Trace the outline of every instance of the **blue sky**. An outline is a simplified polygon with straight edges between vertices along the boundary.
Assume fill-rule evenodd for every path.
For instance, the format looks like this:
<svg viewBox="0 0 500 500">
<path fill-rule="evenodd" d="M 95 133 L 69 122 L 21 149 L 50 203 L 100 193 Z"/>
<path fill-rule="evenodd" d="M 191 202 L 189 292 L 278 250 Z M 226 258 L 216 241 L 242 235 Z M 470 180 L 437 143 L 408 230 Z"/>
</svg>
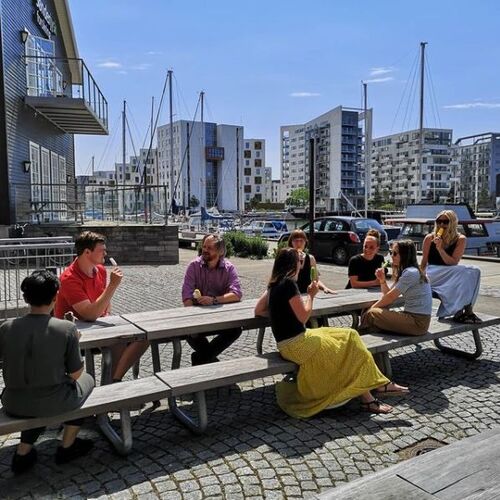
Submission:
<svg viewBox="0 0 500 500">
<path fill-rule="evenodd" d="M 78 174 L 88 170 L 91 156 L 95 155 L 97 169 L 113 168 L 113 163 L 121 158 L 121 127 L 119 120 L 123 99 L 127 100 L 136 149 L 142 144 L 150 119 L 152 95 L 158 104 L 167 70 L 174 69 L 174 118 L 192 119 L 200 89 L 206 92 L 205 120 L 244 126 L 246 138 L 264 138 L 267 142 L 267 166 L 273 167 L 273 177 L 279 177 L 279 125 L 304 122 L 338 105 L 362 107 L 361 80 L 368 81 L 369 106 L 374 108 L 374 137 L 418 126 L 418 95 L 415 88 L 408 99 L 413 79 L 412 73 L 421 41 L 426 41 L 430 74 L 428 78 L 425 125 L 454 129 L 454 138 L 487 131 L 500 131 L 500 38 L 498 34 L 500 3 L 491 0 L 471 1 L 360 1 L 356 2 L 277 0 L 246 2 L 219 0 L 206 1 L 151 0 L 69 0 L 79 51 L 109 102 L 110 137 L 76 136 L 76 162 Z M 160 125 L 169 121 L 166 103 L 162 108 Z"/>
</svg>

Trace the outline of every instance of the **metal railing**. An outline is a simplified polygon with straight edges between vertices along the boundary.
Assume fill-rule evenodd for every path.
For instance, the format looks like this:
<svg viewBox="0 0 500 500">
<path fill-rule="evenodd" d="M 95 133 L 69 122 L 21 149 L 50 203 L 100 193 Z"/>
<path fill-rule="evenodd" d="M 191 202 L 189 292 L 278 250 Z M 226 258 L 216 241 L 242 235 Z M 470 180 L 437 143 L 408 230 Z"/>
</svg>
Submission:
<svg viewBox="0 0 500 500">
<path fill-rule="evenodd" d="M 79 58 L 69 58 L 23 55 L 27 70 L 27 95 L 37 97 L 60 97 L 79 98 L 83 99 L 102 123 L 108 129 L 108 105 L 107 101 L 83 60 Z M 78 75 L 79 81 L 75 82 L 73 75 Z"/>
<path fill-rule="evenodd" d="M 58 275 L 71 263 L 75 256 L 74 243 L 71 236 L 66 237 L 17 238 L 5 239 L 0 239 L 0 320 L 21 315 L 27 310 L 20 290 L 20 286 L 24 278 L 30 275 L 36 269 L 48 269 Z"/>
</svg>

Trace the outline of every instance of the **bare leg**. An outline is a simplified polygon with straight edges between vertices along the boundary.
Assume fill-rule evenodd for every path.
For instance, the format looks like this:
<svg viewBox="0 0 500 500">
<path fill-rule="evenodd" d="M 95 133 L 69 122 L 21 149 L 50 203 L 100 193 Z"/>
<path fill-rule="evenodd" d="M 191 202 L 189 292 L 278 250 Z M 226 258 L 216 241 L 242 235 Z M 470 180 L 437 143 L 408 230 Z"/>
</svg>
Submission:
<svg viewBox="0 0 500 500">
<path fill-rule="evenodd" d="M 26 455 L 30 452 L 33 447 L 33 445 L 32 444 L 22 443 L 22 442 L 18 444 L 16 453 L 21 456 Z"/>
<path fill-rule="evenodd" d="M 389 405 L 377 400 L 370 392 L 366 392 L 360 396 L 362 407 L 364 411 L 367 411 L 372 413 L 387 414 L 393 411 L 393 406 Z"/>
<path fill-rule="evenodd" d="M 146 340 L 142 341 L 136 341 L 129 344 L 122 352 L 122 354 L 117 363 L 112 366 L 114 366 L 113 377 L 114 380 L 121 380 L 125 374 L 145 352 L 149 346 L 149 342 Z"/>
<path fill-rule="evenodd" d="M 80 429 L 80 426 L 77 426 L 65 424 L 64 429 L 62 441 L 62 446 L 63 448 L 67 448 L 71 446 L 74 442 L 77 435 Z"/>
</svg>

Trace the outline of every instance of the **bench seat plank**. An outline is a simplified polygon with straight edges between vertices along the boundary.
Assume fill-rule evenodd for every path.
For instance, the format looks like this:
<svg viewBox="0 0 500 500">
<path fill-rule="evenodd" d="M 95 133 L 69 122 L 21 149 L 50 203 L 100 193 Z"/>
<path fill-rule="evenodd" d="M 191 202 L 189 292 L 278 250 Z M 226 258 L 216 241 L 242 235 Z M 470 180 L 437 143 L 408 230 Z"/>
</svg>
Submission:
<svg viewBox="0 0 500 500">
<path fill-rule="evenodd" d="M 283 359 L 278 352 L 257 356 L 253 356 L 193 367 L 182 368 L 175 370 L 159 372 L 155 375 L 171 388 L 172 396 L 178 396 L 230 385 L 234 383 L 247 381 L 274 375 L 287 373 L 295 371 L 297 365 Z"/>
<path fill-rule="evenodd" d="M 145 378 L 96 387 L 81 408 L 70 412 L 52 417 L 34 418 L 18 418 L 7 416 L 2 408 L 0 412 L 0 435 L 51 425 L 66 421 L 93 415 L 105 413 L 168 397 L 172 394 L 170 390 L 158 377 L 152 376 Z"/>
<path fill-rule="evenodd" d="M 386 352 L 397 348 L 435 340 L 444 337 L 452 335 L 472 331 L 470 330 L 480 329 L 499 324 L 500 318 L 494 316 L 483 314 L 478 314 L 483 323 L 474 325 L 455 322 L 449 319 L 444 319 L 432 318 L 428 333 L 420 336 L 413 336 L 399 335 L 395 333 L 375 333 L 362 335 L 362 339 L 367 347 L 373 354 L 378 353 Z"/>
</svg>

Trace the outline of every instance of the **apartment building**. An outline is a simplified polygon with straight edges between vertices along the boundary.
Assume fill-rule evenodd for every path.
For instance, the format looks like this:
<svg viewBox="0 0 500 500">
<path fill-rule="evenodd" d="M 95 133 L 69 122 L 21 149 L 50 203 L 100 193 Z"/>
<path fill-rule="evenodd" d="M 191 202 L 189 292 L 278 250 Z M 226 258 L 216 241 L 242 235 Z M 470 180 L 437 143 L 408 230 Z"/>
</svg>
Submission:
<svg viewBox="0 0 500 500">
<path fill-rule="evenodd" d="M 456 140 L 452 148 L 452 161 L 451 165 L 452 175 L 451 189 L 453 201 L 466 201 L 477 210 L 479 208 L 492 208 L 496 206 L 497 198 L 500 202 L 500 133 L 489 132 L 460 138 Z"/>
<path fill-rule="evenodd" d="M 170 124 L 158 127 L 157 134 L 158 163 L 160 184 L 166 184 L 166 198 L 167 206 L 172 207 L 172 202 L 177 207 L 194 208 L 199 205 L 207 208 L 216 207 L 220 210 L 229 211 L 242 210 L 244 205 L 243 190 L 243 154 L 244 148 L 243 127 L 231 125 L 206 122 L 194 122 L 179 120 L 172 125 L 172 145 L 170 135 Z"/>
<path fill-rule="evenodd" d="M 243 192 L 245 208 L 248 209 L 252 200 L 259 202 L 271 202 L 271 179 L 272 173 L 271 168 L 266 167 L 265 143 L 265 139 L 245 139 L 244 144 L 243 175 L 242 179 L 243 183 Z"/>
<path fill-rule="evenodd" d="M 280 154 L 281 166 L 281 179 L 283 186 L 282 196 L 286 199 L 295 188 L 309 187 L 309 145 L 314 139 L 314 151 L 316 206 L 318 211 L 340 210 L 346 208 L 364 208 L 364 160 L 363 156 L 364 144 L 364 114 L 362 110 L 339 106 L 303 124 L 282 126 L 280 130 L 281 144 Z M 371 143 L 372 109 L 367 112 L 366 128 L 368 136 L 368 143 Z"/>
<path fill-rule="evenodd" d="M 284 192 L 283 187 L 281 180 L 277 179 L 273 179 L 271 183 L 271 202 L 274 203 L 283 203 L 285 200 Z"/>
<path fill-rule="evenodd" d="M 404 208 L 408 204 L 417 203 L 423 200 L 432 200 L 436 202 L 444 202 L 448 198 L 450 189 L 450 170 L 452 129 L 444 129 L 424 128 L 423 132 L 424 136 L 423 147 L 420 147 L 420 133 L 418 129 L 377 138 L 373 140 L 371 152 L 371 170 L 370 197 L 382 199 L 388 202 L 393 202 L 399 208 Z"/>
</svg>

